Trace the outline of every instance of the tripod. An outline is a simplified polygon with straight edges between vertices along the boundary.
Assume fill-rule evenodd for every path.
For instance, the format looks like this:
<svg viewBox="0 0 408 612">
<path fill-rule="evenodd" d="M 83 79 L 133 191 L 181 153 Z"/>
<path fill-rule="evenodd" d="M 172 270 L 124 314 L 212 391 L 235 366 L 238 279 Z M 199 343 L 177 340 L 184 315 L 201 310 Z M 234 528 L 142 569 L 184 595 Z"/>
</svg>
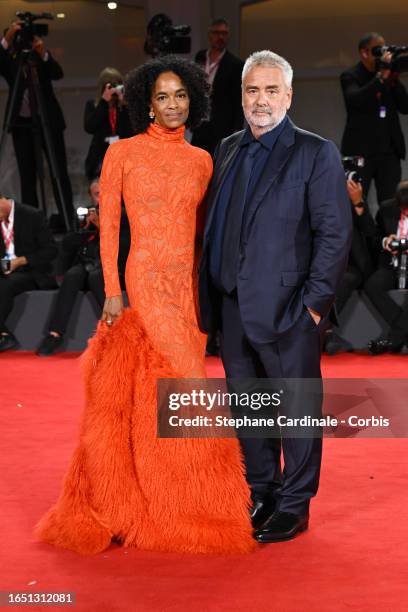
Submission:
<svg viewBox="0 0 408 612">
<path fill-rule="evenodd" d="M 44 172 L 42 156 L 42 146 L 44 146 L 51 176 L 54 198 L 64 223 L 66 230 L 70 230 L 70 221 L 67 211 L 67 205 L 61 184 L 60 171 L 56 158 L 49 124 L 38 76 L 37 65 L 37 59 L 34 51 L 22 49 L 19 54 L 16 74 L 11 93 L 9 105 L 5 120 L 0 142 L 0 168 L 4 156 L 7 137 L 13 126 L 13 119 L 18 113 L 16 108 L 17 98 L 23 76 L 25 75 L 27 85 L 31 118 L 31 124 L 29 128 L 33 136 L 36 168 L 40 186 L 40 199 L 42 208 L 46 214 L 46 205 L 44 183 Z"/>
</svg>

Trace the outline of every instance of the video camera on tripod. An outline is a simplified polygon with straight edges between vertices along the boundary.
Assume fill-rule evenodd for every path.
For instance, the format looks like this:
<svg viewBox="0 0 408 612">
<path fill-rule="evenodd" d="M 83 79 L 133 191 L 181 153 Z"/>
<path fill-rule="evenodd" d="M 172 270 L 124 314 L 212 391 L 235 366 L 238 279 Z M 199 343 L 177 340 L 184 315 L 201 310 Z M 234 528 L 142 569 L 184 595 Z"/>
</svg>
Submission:
<svg viewBox="0 0 408 612">
<path fill-rule="evenodd" d="M 191 38 L 189 35 L 191 31 L 191 27 L 187 25 L 174 25 L 171 19 L 165 14 L 156 14 L 149 22 L 147 28 L 147 36 L 144 45 L 144 49 L 145 53 L 154 57 L 169 54 L 185 54 L 190 52 L 191 48 Z"/>
<path fill-rule="evenodd" d="M 68 231 L 71 224 L 71 220 L 68 214 L 66 199 L 61 185 L 61 173 L 56 157 L 52 131 L 49 123 L 48 110 L 44 101 L 39 74 L 40 61 L 39 56 L 34 49 L 35 38 L 48 35 L 48 24 L 34 23 L 38 20 L 53 20 L 53 15 L 49 13 L 34 14 L 30 12 L 16 12 L 19 28 L 16 28 L 12 45 L 13 49 L 12 60 L 15 64 L 13 71 L 13 80 L 10 90 L 9 101 L 0 141 L 0 167 L 5 154 L 7 136 L 12 131 L 14 123 L 19 114 L 22 100 L 21 92 L 26 90 L 29 109 L 29 124 L 27 128 L 32 132 L 37 175 L 39 180 L 41 205 L 44 212 L 46 211 L 42 149 L 46 150 L 46 156 L 52 179 L 52 187 L 55 199 L 65 227 Z"/>
<path fill-rule="evenodd" d="M 394 257 L 393 264 L 396 269 L 397 275 L 397 281 L 398 289 L 407 289 L 407 277 L 408 269 L 407 271 L 408 255 L 408 238 L 402 238 L 400 239 L 395 239 L 390 242 L 389 246 L 392 251 L 397 252 L 397 255 Z"/>
<path fill-rule="evenodd" d="M 53 20 L 53 14 L 49 13 L 34 14 L 30 12 L 16 12 L 16 15 L 21 23 L 21 30 L 15 35 L 14 44 L 16 51 L 31 51 L 33 41 L 35 36 L 44 37 L 48 35 L 48 24 L 38 23 L 33 23 L 38 20 Z"/>
</svg>

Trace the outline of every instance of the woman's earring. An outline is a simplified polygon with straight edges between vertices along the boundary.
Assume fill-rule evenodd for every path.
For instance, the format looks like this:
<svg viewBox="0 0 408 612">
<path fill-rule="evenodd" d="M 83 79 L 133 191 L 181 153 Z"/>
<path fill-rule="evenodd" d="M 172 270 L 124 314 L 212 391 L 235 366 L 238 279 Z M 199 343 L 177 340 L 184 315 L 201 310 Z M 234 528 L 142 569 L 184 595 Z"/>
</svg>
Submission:
<svg viewBox="0 0 408 612">
<path fill-rule="evenodd" d="M 155 115 L 152 109 L 149 114 L 150 119 L 152 119 L 152 121 L 155 117 Z"/>
</svg>

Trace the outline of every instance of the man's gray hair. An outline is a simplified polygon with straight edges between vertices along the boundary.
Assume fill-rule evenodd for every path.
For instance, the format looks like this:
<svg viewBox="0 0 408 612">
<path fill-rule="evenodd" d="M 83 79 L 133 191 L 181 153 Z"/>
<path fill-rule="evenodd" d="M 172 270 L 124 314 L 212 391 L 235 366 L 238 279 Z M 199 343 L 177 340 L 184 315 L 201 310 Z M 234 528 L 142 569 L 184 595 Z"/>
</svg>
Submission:
<svg viewBox="0 0 408 612">
<path fill-rule="evenodd" d="M 245 62 L 242 73 L 242 83 L 249 71 L 256 66 L 264 66 L 281 69 L 285 83 L 288 88 L 292 87 L 293 70 L 288 61 L 281 56 L 269 50 L 263 50 L 252 53 Z"/>
</svg>

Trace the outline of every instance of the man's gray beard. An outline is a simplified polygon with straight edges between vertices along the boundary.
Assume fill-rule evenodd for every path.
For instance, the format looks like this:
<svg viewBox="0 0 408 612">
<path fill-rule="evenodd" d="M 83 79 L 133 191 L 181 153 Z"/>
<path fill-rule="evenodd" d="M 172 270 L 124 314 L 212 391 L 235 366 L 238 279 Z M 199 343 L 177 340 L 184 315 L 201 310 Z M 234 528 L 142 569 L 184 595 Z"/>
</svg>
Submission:
<svg viewBox="0 0 408 612">
<path fill-rule="evenodd" d="M 285 117 L 287 113 L 286 108 L 283 113 L 279 119 L 275 122 L 273 124 L 263 125 L 259 125 L 252 120 L 251 115 L 248 116 L 244 113 L 245 118 L 249 125 L 254 127 L 258 129 L 264 129 L 266 133 L 267 132 L 272 130 L 276 127 L 282 122 Z"/>
</svg>

